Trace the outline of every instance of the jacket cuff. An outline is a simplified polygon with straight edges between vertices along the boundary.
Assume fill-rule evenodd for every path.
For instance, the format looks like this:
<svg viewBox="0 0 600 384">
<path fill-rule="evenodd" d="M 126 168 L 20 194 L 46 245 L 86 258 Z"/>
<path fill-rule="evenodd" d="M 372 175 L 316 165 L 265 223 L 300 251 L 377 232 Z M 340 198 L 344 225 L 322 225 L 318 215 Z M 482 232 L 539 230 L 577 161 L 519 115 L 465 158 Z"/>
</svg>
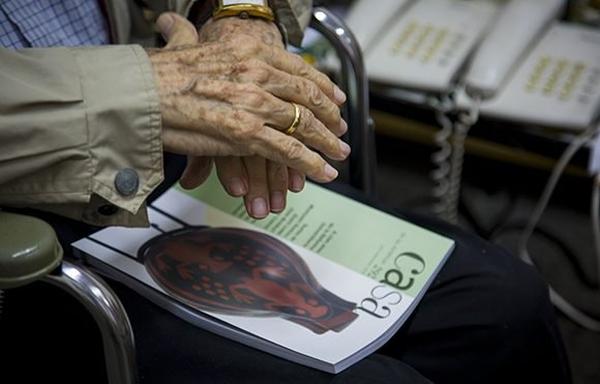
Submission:
<svg viewBox="0 0 600 384">
<path fill-rule="evenodd" d="M 89 167 L 91 171 L 90 190 L 92 194 L 91 203 L 96 199 L 93 195 L 97 195 L 110 204 L 125 211 L 117 216 L 130 214 L 136 216 L 148 196 L 163 180 L 163 166 L 161 132 L 161 119 L 159 98 L 156 91 L 152 68 L 146 53 L 140 46 L 127 45 L 89 48 L 71 48 L 82 73 L 81 81 L 82 91 L 86 105 L 86 117 L 88 129 Z M 96 223 L 95 204 L 89 204 L 82 217 L 85 221 Z"/>
<path fill-rule="evenodd" d="M 135 215 L 114 205 L 97 195 L 92 195 L 88 203 L 72 203 L 67 206 L 63 204 L 38 204 L 34 206 L 35 209 L 56 214 L 99 227 L 111 226 L 134 227 L 143 227 L 148 226 L 149 222 L 145 201 Z"/>
<path fill-rule="evenodd" d="M 281 32 L 284 37 L 285 41 L 297 47 L 300 47 L 304 36 L 304 31 L 309 25 L 312 15 L 312 0 L 270 0 L 270 4 L 275 13 L 278 25 Z"/>
</svg>

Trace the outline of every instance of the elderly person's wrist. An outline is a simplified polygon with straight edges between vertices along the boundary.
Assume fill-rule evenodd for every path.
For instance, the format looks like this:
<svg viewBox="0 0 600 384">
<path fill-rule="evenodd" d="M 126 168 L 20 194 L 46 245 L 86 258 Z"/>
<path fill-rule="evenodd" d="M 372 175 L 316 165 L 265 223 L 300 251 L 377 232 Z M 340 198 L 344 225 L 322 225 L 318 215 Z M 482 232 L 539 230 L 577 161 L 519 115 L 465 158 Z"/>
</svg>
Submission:
<svg viewBox="0 0 600 384">
<path fill-rule="evenodd" d="M 279 29 L 275 23 L 270 21 L 256 18 L 248 19 L 244 19 L 232 17 L 217 19 L 212 19 L 205 23 L 199 31 L 199 39 L 203 42 L 215 42 L 241 35 L 250 36 L 255 38 L 268 45 L 284 48 L 284 40 Z"/>
<path fill-rule="evenodd" d="M 213 41 L 229 36 L 234 36 L 239 33 L 249 36 L 255 37 L 269 45 L 275 44 L 284 47 L 282 35 L 275 23 L 275 15 L 267 0 L 215 0 L 215 8 L 213 12 L 212 17 L 200 30 L 200 41 Z"/>
</svg>

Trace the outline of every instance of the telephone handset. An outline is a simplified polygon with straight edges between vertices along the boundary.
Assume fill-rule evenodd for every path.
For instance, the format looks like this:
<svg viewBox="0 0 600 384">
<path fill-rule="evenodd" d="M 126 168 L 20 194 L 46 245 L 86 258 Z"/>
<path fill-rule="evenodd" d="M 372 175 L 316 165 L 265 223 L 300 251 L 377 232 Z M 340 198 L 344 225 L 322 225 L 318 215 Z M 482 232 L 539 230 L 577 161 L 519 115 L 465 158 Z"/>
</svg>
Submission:
<svg viewBox="0 0 600 384">
<path fill-rule="evenodd" d="M 523 58 L 527 51 L 535 42 L 566 5 L 566 0 L 513 0 L 504 7 L 494 26 L 474 55 L 464 80 L 467 92 L 482 98 L 492 97 L 501 87 L 509 75 Z"/>
<path fill-rule="evenodd" d="M 552 22 L 566 4 L 565 0 L 513 0 L 505 9 L 496 26 L 479 49 L 465 78 L 464 85 L 467 92 L 460 92 L 457 101 L 460 108 L 469 108 L 473 104 L 468 95 L 483 98 L 480 108 L 481 115 L 522 123 L 569 129 L 584 130 L 592 124 L 600 109 L 600 32 L 589 27 Z M 525 11 L 534 18 L 528 20 L 529 24 L 518 25 L 513 18 Z M 506 37 L 514 34 L 524 38 L 507 41 Z M 506 58 L 517 61 L 512 64 Z"/>
<path fill-rule="evenodd" d="M 445 93 L 449 91 L 460 70 L 470 54 L 484 36 L 498 8 L 497 3 L 492 1 L 452 0 L 419 0 L 408 8 L 401 16 L 372 46 L 367 48 L 366 65 L 370 79 L 406 88 L 433 93 Z"/>
<path fill-rule="evenodd" d="M 600 111 L 600 31 L 585 26 L 556 23 L 547 32 L 511 77 L 508 83 L 492 98 L 483 102 L 480 109 L 483 115 L 518 122 L 566 129 L 585 130 L 591 125 Z M 465 100 L 461 98 L 459 105 L 465 105 Z"/>
</svg>

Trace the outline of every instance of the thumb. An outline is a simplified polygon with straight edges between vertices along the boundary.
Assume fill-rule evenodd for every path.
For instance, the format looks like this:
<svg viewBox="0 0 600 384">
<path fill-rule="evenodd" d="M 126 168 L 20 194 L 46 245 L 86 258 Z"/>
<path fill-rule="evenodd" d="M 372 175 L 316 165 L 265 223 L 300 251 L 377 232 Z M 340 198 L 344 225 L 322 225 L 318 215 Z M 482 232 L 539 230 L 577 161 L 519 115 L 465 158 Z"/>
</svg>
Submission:
<svg viewBox="0 0 600 384">
<path fill-rule="evenodd" d="M 180 179 L 180 185 L 185 189 L 194 189 L 203 183 L 210 175 L 213 163 L 212 159 L 208 157 L 194 157 L 188 156 L 188 163 Z"/>
<path fill-rule="evenodd" d="M 198 43 L 198 34 L 196 29 L 193 24 L 183 17 L 173 12 L 168 12 L 160 15 L 156 23 L 157 31 L 162 34 L 162 35 L 167 42 L 166 48 L 171 48 L 182 45 L 190 45 Z"/>
</svg>

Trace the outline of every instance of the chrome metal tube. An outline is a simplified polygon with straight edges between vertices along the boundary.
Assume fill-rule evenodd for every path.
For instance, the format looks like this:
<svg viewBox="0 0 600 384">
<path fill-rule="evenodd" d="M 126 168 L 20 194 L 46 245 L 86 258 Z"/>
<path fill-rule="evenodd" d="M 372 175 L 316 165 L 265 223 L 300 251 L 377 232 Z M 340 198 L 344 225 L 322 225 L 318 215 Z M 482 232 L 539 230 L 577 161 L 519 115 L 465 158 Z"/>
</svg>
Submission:
<svg viewBox="0 0 600 384">
<path fill-rule="evenodd" d="M 51 274 L 43 278 L 44 281 L 60 288 L 69 293 L 82 303 L 97 323 L 102 335 L 107 372 L 107 376 L 110 384 L 131 384 L 137 381 L 137 371 L 135 359 L 135 351 L 132 327 L 121 303 L 109 287 L 99 278 L 85 268 L 63 261 L 61 270 L 56 274 Z"/>
<path fill-rule="evenodd" d="M 350 158 L 349 176 L 351 185 L 361 190 L 369 197 L 375 197 L 375 183 L 376 161 L 373 123 L 369 116 L 369 86 L 364 64 L 362 53 L 357 40 L 348 27 L 343 21 L 325 8 L 318 7 L 314 9 L 311 27 L 321 33 L 333 46 L 341 62 L 342 77 L 340 86 L 348 97 L 345 107 L 344 116 L 349 126 L 349 143 L 353 149 Z"/>
</svg>

